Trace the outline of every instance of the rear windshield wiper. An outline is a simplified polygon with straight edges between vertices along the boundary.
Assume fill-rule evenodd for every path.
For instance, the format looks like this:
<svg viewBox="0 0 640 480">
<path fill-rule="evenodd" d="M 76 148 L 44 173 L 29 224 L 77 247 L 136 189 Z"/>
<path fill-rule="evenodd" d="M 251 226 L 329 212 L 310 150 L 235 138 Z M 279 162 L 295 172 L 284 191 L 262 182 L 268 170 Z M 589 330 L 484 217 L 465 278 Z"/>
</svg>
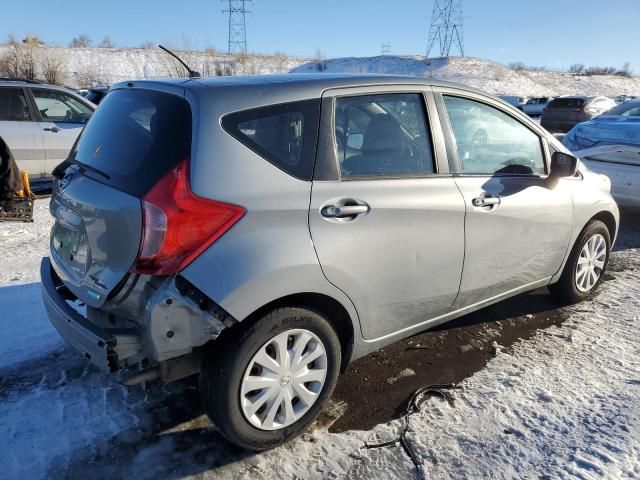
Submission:
<svg viewBox="0 0 640 480">
<path fill-rule="evenodd" d="M 54 168 L 52 175 L 57 178 L 62 178 L 65 171 L 69 166 L 74 165 L 78 167 L 82 171 L 88 170 L 93 172 L 103 177 L 108 180 L 111 178 L 108 174 L 90 165 L 82 163 L 75 158 L 70 156 Z"/>
</svg>

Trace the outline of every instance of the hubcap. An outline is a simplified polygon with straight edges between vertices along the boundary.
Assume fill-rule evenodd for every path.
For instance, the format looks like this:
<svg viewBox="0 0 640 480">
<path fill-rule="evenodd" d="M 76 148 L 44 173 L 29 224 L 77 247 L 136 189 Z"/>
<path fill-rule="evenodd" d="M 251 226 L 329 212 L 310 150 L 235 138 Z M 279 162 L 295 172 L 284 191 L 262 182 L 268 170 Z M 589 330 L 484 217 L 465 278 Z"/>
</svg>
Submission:
<svg viewBox="0 0 640 480">
<path fill-rule="evenodd" d="M 607 253 L 607 248 L 605 238 L 600 234 L 595 234 L 586 242 L 582 249 L 577 263 L 575 275 L 575 281 L 577 289 L 582 292 L 587 292 L 592 289 L 601 277 L 605 264 Z"/>
<path fill-rule="evenodd" d="M 277 335 L 263 345 L 252 358 L 244 374 L 240 389 L 240 403 L 245 418 L 253 425 L 262 430 L 277 430 L 290 425 L 301 418 L 317 400 L 325 383 L 327 368 L 327 355 L 323 344 L 315 334 L 307 330 L 299 329 L 292 329 Z"/>
</svg>

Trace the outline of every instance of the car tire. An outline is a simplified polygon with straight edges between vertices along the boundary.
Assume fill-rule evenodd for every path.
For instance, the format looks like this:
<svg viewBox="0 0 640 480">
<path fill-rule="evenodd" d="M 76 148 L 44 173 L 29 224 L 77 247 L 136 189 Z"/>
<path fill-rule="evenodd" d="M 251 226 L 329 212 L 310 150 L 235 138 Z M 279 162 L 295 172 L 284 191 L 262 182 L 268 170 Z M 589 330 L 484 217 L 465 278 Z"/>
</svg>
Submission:
<svg viewBox="0 0 640 480">
<path fill-rule="evenodd" d="M 240 323 L 235 331 L 215 341 L 205 356 L 200 377 L 200 394 L 206 412 L 214 424 L 229 441 L 243 448 L 254 451 L 266 450 L 282 444 L 303 432 L 318 416 L 328 401 L 337 381 L 341 359 L 340 342 L 332 326 L 320 313 L 304 308 L 289 307 L 276 309 L 244 328 Z M 314 361 L 304 364 L 305 360 L 313 357 Z M 303 384 L 303 379 L 314 379 Z M 251 389 L 259 385 L 265 388 Z"/>
<path fill-rule="evenodd" d="M 560 301 L 571 303 L 577 303 L 591 296 L 597 289 L 604 277 L 610 256 L 611 240 L 609 230 L 603 222 L 596 220 L 589 223 L 583 230 L 575 243 L 558 282 L 549 286 L 551 293 Z"/>
</svg>

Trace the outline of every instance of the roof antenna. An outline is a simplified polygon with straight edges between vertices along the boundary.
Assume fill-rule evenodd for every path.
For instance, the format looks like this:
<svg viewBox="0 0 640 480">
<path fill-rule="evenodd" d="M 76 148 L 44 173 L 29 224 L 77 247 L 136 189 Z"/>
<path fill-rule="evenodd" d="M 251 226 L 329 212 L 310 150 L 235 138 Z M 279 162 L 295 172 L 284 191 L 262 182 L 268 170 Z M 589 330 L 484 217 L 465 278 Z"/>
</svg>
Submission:
<svg viewBox="0 0 640 480">
<path fill-rule="evenodd" d="M 166 52 L 172 56 L 180 62 L 185 68 L 188 72 L 189 76 L 189 78 L 197 78 L 202 77 L 200 73 L 191 69 L 187 64 L 174 53 L 165 47 L 161 45 L 158 45 L 158 47 Z"/>
</svg>

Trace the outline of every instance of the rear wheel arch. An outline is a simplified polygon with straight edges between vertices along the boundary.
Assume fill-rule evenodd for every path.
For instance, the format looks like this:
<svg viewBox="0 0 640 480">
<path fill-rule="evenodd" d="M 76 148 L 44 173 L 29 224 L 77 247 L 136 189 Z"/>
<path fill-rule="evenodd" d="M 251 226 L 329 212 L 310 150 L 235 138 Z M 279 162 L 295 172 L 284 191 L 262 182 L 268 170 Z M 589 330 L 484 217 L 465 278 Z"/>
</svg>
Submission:
<svg viewBox="0 0 640 480">
<path fill-rule="evenodd" d="M 314 311 L 324 317 L 331 325 L 339 339 L 342 353 L 341 360 L 341 371 L 344 372 L 352 356 L 354 341 L 354 325 L 352 319 L 347 310 L 339 301 L 329 295 L 311 292 L 304 292 L 289 295 L 273 300 L 259 308 L 232 327 L 222 332 L 221 336 L 228 337 L 254 323 L 276 309 L 287 307 L 298 307 Z M 216 343 L 218 339 L 211 342 Z"/>
</svg>

